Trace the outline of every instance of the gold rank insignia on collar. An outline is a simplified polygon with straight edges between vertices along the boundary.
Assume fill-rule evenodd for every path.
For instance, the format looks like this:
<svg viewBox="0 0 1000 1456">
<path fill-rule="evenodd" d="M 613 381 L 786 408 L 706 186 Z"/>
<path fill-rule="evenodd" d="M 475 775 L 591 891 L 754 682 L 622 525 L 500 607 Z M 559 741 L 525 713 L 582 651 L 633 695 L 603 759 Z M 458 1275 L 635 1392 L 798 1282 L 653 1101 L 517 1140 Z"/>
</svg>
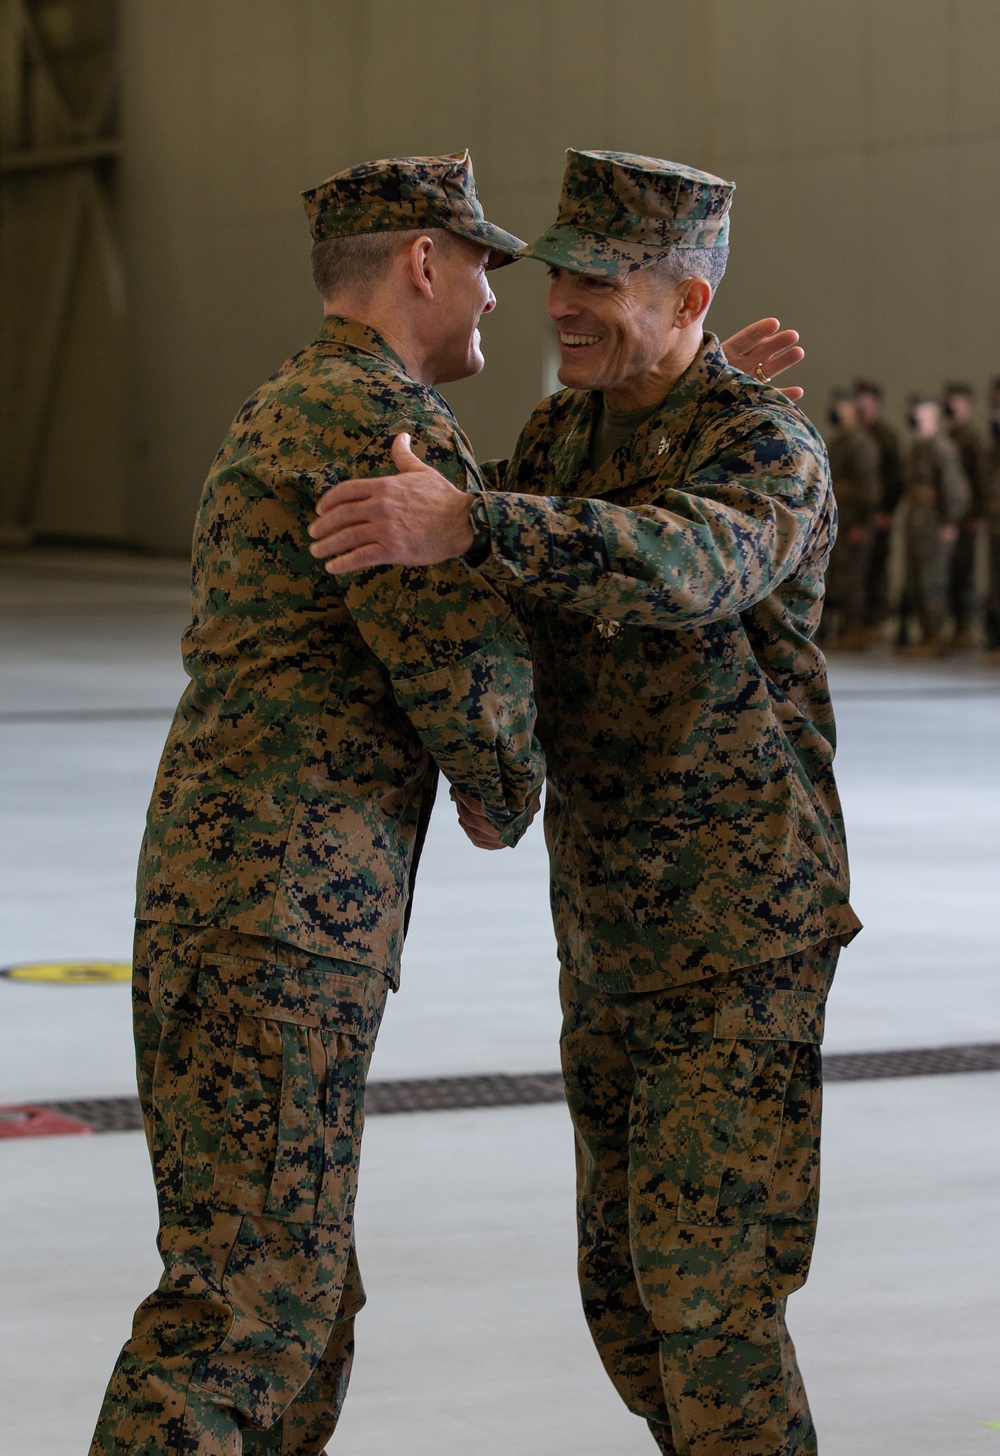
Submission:
<svg viewBox="0 0 1000 1456">
<path fill-rule="evenodd" d="M 661 456 L 669 452 L 672 442 L 670 438 L 661 434 L 655 455 Z"/>
<path fill-rule="evenodd" d="M 595 627 L 598 634 L 607 641 L 616 636 L 622 629 L 622 623 L 612 620 L 607 621 L 598 619 L 595 622 Z"/>
</svg>

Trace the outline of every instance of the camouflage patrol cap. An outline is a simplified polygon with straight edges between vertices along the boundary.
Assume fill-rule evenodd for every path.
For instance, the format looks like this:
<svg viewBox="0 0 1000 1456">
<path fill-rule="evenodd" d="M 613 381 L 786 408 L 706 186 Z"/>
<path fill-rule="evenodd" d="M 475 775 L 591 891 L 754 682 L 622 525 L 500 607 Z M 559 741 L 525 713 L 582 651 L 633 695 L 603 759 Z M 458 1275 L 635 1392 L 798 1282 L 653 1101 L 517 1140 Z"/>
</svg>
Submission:
<svg viewBox="0 0 1000 1456">
<path fill-rule="evenodd" d="M 525 248 L 525 255 L 571 271 L 610 277 L 644 267 L 674 249 L 717 248 L 728 246 L 730 207 L 735 184 L 682 164 L 625 152 L 569 150 L 557 222 Z"/>
<path fill-rule="evenodd" d="M 490 269 L 514 261 L 524 247 L 522 240 L 486 221 L 477 191 L 469 151 L 454 155 L 398 157 L 365 162 L 334 175 L 302 195 L 314 241 L 375 232 L 442 228 L 490 249 Z"/>
</svg>

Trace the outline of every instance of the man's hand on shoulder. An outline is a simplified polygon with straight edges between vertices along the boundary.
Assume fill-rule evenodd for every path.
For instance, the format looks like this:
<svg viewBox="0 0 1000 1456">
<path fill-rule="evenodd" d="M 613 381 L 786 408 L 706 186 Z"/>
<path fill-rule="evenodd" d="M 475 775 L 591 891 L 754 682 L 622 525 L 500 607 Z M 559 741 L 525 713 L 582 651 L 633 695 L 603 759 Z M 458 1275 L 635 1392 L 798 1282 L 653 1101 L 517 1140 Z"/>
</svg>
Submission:
<svg viewBox="0 0 1000 1456">
<path fill-rule="evenodd" d="M 471 497 L 413 454 L 408 433 L 395 438 L 391 454 L 399 473 L 392 476 L 345 480 L 326 491 L 318 503 L 316 519 L 309 526 L 312 556 L 326 560 L 326 570 L 338 574 L 389 564 L 420 566 L 432 565 L 463 555 L 473 545 L 473 530 L 470 519 Z"/>
<path fill-rule="evenodd" d="M 781 330 L 779 321 L 775 318 L 764 318 L 742 329 L 721 344 L 730 365 L 765 383 L 799 363 L 805 358 L 805 351 L 798 345 L 799 333 L 791 329 Z M 781 390 L 792 403 L 803 398 L 804 390 L 796 385 Z"/>
</svg>

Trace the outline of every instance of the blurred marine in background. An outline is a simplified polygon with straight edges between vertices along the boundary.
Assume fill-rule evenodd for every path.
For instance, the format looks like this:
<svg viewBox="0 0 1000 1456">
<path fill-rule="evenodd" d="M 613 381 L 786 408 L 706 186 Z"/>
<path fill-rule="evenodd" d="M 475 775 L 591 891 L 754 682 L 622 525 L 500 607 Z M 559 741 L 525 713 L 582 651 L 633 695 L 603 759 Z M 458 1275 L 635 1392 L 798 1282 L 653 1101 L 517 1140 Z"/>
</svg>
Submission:
<svg viewBox="0 0 1000 1456">
<path fill-rule="evenodd" d="M 838 515 L 837 533 L 826 577 L 826 597 L 823 615 L 823 646 L 851 650 L 863 649 L 869 645 L 869 598 L 872 558 L 877 521 L 882 505 L 879 450 L 870 433 L 861 425 L 856 395 L 845 391 L 835 391 L 830 400 L 830 420 L 835 432 L 828 446 L 831 474 Z"/>
<path fill-rule="evenodd" d="M 194 535 L 193 620 L 183 642 L 189 683 L 174 718 L 155 783 L 140 863 L 133 995 L 139 1084 L 159 1203 L 160 1287 L 142 1303 L 107 1389 L 91 1456 L 312 1456 L 325 1448 L 345 1395 L 353 1354 L 353 1319 L 365 1300 L 354 1250 L 353 1221 L 367 1069 L 389 987 L 395 988 L 412 884 L 440 769 L 507 845 L 516 842 L 532 818 L 544 767 L 535 737 L 529 648 L 503 596 L 463 560 L 419 568 L 378 567 L 335 582 L 308 554 L 306 532 L 318 495 L 339 477 L 388 467 L 392 436 L 412 431 L 426 457 L 461 491 L 482 488 L 469 445 L 434 385 L 480 370 L 478 319 L 495 304 L 486 269 L 513 258 L 520 241 L 484 221 L 467 155 L 366 164 L 305 195 L 314 238 L 313 269 L 327 314 L 318 338 L 283 365 L 240 410 L 206 481 Z M 370 307 L 377 284 L 384 309 Z"/>
<path fill-rule="evenodd" d="M 871 380 L 859 379 L 854 386 L 860 420 L 876 444 L 879 457 L 880 506 L 874 518 L 867 595 L 867 610 L 868 640 L 872 645 L 879 641 L 883 625 L 889 616 L 891 607 L 889 591 L 888 568 L 893 517 L 902 497 L 902 453 L 898 433 L 882 418 L 882 388 Z"/>
<path fill-rule="evenodd" d="M 327 494 L 311 533 L 332 571 L 351 573 L 374 563 L 470 559 L 517 603 L 530 634 L 541 739 L 548 758 L 546 828 L 562 977 L 564 1079 L 577 1140 L 579 1272 L 586 1315 L 604 1366 L 629 1409 L 647 1421 L 660 1451 L 688 1456 L 812 1456 L 817 1438 L 784 1319 L 786 1298 L 806 1280 L 817 1216 L 823 1013 L 840 948 L 859 928 L 850 906 L 842 819 L 833 775 L 834 727 L 823 656 L 815 642 L 836 513 L 824 445 L 814 428 L 768 380 L 759 359 L 752 378 L 733 367 L 702 321 L 726 265 L 732 184 L 686 166 L 628 153 L 570 150 L 557 222 L 526 250 L 550 267 L 549 313 L 559 335 L 563 389 L 538 405 L 509 460 L 487 468 L 489 492 L 470 501 L 396 442 L 397 476 L 346 481 Z M 462 822 L 478 843 L 497 842 L 490 828 L 466 813 Z"/>
<path fill-rule="evenodd" d="M 976 542 L 984 523 L 984 495 L 986 484 L 987 456 L 985 443 L 972 420 L 974 392 L 968 384 L 953 383 L 946 385 L 943 395 L 949 435 L 958 450 L 961 465 L 969 484 L 969 504 L 958 523 L 958 532 L 950 565 L 949 595 L 954 626 L 953 647 L 975 646 L 976 627 L 980 604 L 976 578 Z"/>
<path fill-rule="evenodd" d="M 990 408 L 990 439 L 984 475 L 983 507 L 985 516 L 987 543 L 987 587 L 984 618 L 984 634 L 987 657 L 993 663 L 1000 665 L 1000 378 L 995 378 L 991 385 Z"/>
<path fill-rule="evenodd" d="M 917 396 L 909 401 L 909 421 L 913 435 L 904 465 L 905 537 L 905 582 L 901 621 L 905 637 L 911 617 L 916 619 L 921 634 L 918 643 L 903 642 L 903 650 L 915 656 L 945 656 L 952 646 L 944 631 L 948 614 L 950 573 L 960 522 L 966 518 L 972 495 L 957 446 L 943 429 L 941 401 L 933 395 Z"/>
</svg>

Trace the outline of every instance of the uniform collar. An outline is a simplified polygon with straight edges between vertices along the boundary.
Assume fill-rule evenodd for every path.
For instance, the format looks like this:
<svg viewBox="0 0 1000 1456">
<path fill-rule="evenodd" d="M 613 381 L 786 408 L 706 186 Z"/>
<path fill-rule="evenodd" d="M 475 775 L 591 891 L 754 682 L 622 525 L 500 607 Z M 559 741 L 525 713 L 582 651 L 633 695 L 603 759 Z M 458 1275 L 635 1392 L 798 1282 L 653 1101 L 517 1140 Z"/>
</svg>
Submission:
<svg viewBox="0 0 1000 1456">
<path fill-rule="evenodd" d="M 602 402 L 598 391 L 581 392 L 570 422 L 550 455 L 557 482 L 567 488 L 562 492 L 578 496 L 606 497 L 630 486 L 637 480 L 649 475 L 659 459 L 669 460 L 681 447 L 692 426 L 703 401 L 722 372 L 730 366 L 716 336 L 706 333 L 696 358 L 651 415 L 615 453 L 588 479 L 591 434 Z"/>
<path fill-rule="evenodd" d="M 399 372 L 409 377 L 407 369 L 400 357 L 377 331 L 359 320 L 335 315 L 326 315 L 316 343 L 320 347 L 345 348 L 387 361 Z"/>
</svg>

